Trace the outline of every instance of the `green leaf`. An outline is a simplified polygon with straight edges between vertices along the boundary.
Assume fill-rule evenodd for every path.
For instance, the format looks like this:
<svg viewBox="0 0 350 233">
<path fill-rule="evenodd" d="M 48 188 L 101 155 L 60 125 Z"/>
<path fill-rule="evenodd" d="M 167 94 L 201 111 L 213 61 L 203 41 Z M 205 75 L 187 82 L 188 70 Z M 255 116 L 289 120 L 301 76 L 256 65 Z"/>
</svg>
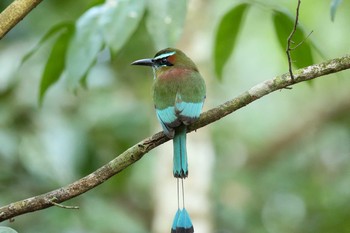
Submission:
<svg viewBox="0 0 350 233">
<path fill-rule="evenodd" d="M 58 80 L 62 73 L 65 67 L 65 57 L 68 45 L 72 36 L 73 28 L 70 28 L 64 32 L 58 37 L 53 46 L 47 62 L 41 79 L 39 95 L 39 104 L 41 105 L 45 94 L 49 87 L 54 84 Z"/>
<path fill-rule="evenodd" d="M 62 30 L 63 30 L 73 26 L 72 22 L 61 22 L 63 23 L 59 23 L 50 28 L 35 46 L 23 56 L 23 57 L 20 64 L 22 65 L 25 62 L 44 44 L 47 40 L 54 36 Z"/>
<path fill-rule="evenodd" d="M 86 76 L 88 72 L 95 62 L 98 54 L 106 44 L 113 52 L 116 52 L 125 44 L 137 27 L 143 15 L 145 7 L 145 0 L 126 0 L 120 1 L 114 0 L 110 0 L 101 5 L 95 6 L 86 11 L 79 19 L 76 24 L 76 31 L 69 46 L 68 52 L 66 57 L 68 82 L 71 88 L 76 88 L 82 78 Z"/>
<path fill-rule="evenodd" d="M 331 3 L 330 12 L 331 16 L 331 20 L 334 21 L 335 17 L 335 14 L 338 7 L 342 1 L 343 0 L 333 0 Z"/>
<path fill-rule="evenodd" d="M 245 13 L 249 5 L 244 3 L 234 7 L 223 16 L 219 24 L 214 44 L 214 60 L 215 72 L 218 78 L 222 80 L 222 75 L 224 66 L 232 53 L 233 53 L 235 44 L 237 39 L 240 27 L 243 20 L 244 13 Z"/>
<path fill-rule="evenodd" d="M 148 0 L 148 12 L 146 20 L 146 26 L 148 31 L 151 36 L 154 43 L 155 48 L 159 50 L 168 47 L 174 47 L 180 36 L 182 32 L 187 12 L 187 8 L 188 0 L 161 0 L 163 1 L 155 0 Z"/>
<path fill-rule="evenodd" d="M 127 1 L 108 1 L 104 4 L 105 10 L 100 19 L 100 23 L 102 27 L 102 32 L 106 43 L 111 49 L 115 53 L 123 46 L 134 32 L 139 24 L 144 12 L 145 8 L 145 0 L 129 0 Z"/>
<path fill-rule="evenodd" d="M 295 67 L 300 68 L 310 65 L 314 63 L 312 54 L 311 49 L 311 43 L 312 43 L 310 38 L 306 38 L 307 36 L 299 23 L 297 29 L 292 39 L 293 43 L 291 45 L 292 50 L 291 51 L 291 56 L 293 63 L 292 63 Z M 295 18 L 284 12 L 280 11 L 274 11 L 273 18 L 274 27 L 278 38 L 278 41 L 284 53 L 285 53 L 287 46 L 287 40 L 293 29 L 294 25 Z M 287 63 L 287 56 L 286 61 Z"/>
<path fill-rule="evenodd" d="M 100 26 L 99 22 L 100 16 L 106 11 L 104 5 L 100 5 L 91 8 L 82 15 L 79 19 L 76 24 L 76 29 L 72 39 L 69 45 L 68 50 L 66 56 L 66 66 L 68 81 L 71 88 L 76 88 L 79 83 L 80 79 L 84 77 L 93 64 L 98 54 L 101 50 L 104 44 Z"/>
<path fill-rule="evenodd" d="M 86 73 L 80 80 L 80 86 L 81 84 L 82 88 L 87 89 L 88 88 L 87 77 L 88 79 L 88 74 Z"/>
</svg>

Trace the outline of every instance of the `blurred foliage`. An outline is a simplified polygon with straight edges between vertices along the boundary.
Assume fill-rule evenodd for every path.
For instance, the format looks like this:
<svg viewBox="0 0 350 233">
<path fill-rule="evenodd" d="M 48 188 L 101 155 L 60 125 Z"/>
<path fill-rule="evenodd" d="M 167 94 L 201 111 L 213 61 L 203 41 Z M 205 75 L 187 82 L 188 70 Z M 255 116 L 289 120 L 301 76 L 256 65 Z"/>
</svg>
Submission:
<svg viewBox="0 0 350 233">
<path fill-rule="evenodd" d="M 228 59 L 233 51 L 237 37 L 239 34 L 239 29 L 241 25 L 245 11 L 247 10 L 248 4 L 244 3 L 233 8 L 227 13 L 223 17 L 218 28 L 215 43 L 214 52 L 215 70 L 218 78 L 222 77 L 223 68 Z"/>
<path fill-rule="evenodd" d="M 242 23 L 243 17 L 246 13 L 247 7 L 251 4 L 243 3 L 234 7 L 222 17 L 216 36 L 214 50 L 214 54 L 215 70 L 217 77 L 221 79 L 224 66 L 233 51 L 235 43 L 239 34 L 239 30 Z M 298 68 L 306 67 L 314 63 L 311 49 L 312 39 L 309 39 L 303 28 L 299 24 L 295 33 L 292 39 L 291 54 L 292 52 L 293 65 Z M 279 8 L 268 6 L 273 16 L 273 23 L 275 31 L 277 35 L 278 41 L 281 46 L 282 51 L 286 51 L 287 45 L 287 40 L 294 26 L 295 20 L 295 16 L 290 15 L 289 13 L 279 7 Z M 316 52 L 320 52 L 320 50 L 315 50 Z M 233 25 L 232 22 L 236 22 Z"/>
<path fill-rule="evenodd" d="M 293 65 L 298 68 L 302 68 L 314 64 L 312 55 L 311 48 L 308 38 L 308 36 L 301 27 L 300 24 L 292 37 L 291 54 L 293 61 Z M 276 33 L 277 33 L 278 40 L 282 50 L 286 50 L 287 46 L 286 42 L 288 38 L 291 33 L 290 29 L 294 27 L 295 17 L 292 16 L 281 11 L 276 11 L 273 15 L 273 21 Z"/>
<path fill-rule="evenodd" d="M 331 16 L 331 20 L 334 21 L 337 8 L 338 8 L 342 1 L 343 0 L 332 0 L 331 5 L 330 12 Z"/>
<path fill-rule="evenodd" d="M 287 71 L 287 60 L 285 54 L 286 39 L 292 28 L 296 2 L 288 0 L 250 1 L 191 1 L 119 0 L 63 1 L 44 1 L 7 35 L 0 44 L 0 205 L 37 195 L 67 184 L 95 170 L 137 142 L 160 129 L 153 112 L 150 91 L 152 72 L 147 69 L 132 69 L 129 64 L 136 59 L 153 56 L 158 49 L 169 46 L 176 46 L 187 51 L 196 62 L 206 80 L 208 88 L 207 109 L 225 101 L 265 79 Z M 335 78 L 319 78 L 312 87 L 301 84 L 288 91 L 275 93 L 208 127 L 217 157 L 211 187 L 210 199 L 213 212 L 207 222 L 213 222 L 213 232 L 221 233 L 238 232 L 285 232 L 348 232 L 350 212 L 347 206 L 350 195 L 350 136 L 349 71 Z M 122 232 L 139 233 L 152 231 L 155 201 L 152 186 L 156 156 L 145 156 L 142 160 L 93 190 L 64 204 L 79 205 L 82 209 L 75 211 L 52 208 L 16 218 L 14 222 L 0 223 L 21 232 Z M 304 43 L 292 52 L 295 67 L 301 67 L 328 58 L 340 56 L 347 52 L 350 32 L 347 28 L 350 17 L 339 11 L 340 1 L 333 1 L 331 8 L 327 2 L 316 4 L 304 0 L 301 6 L 300 25 L 293 41 Z M 326 16 L 330 9 L 333 19 L 337 8 L 338 15 L 335 24 Z M 12 1 L 1 1 L 0 9 L 4 9 Z M 349 2 L 343 2 L 341 6 L 349 8 Z M 304 41 L 311 29 L 313 34 Z"/>
</svg>

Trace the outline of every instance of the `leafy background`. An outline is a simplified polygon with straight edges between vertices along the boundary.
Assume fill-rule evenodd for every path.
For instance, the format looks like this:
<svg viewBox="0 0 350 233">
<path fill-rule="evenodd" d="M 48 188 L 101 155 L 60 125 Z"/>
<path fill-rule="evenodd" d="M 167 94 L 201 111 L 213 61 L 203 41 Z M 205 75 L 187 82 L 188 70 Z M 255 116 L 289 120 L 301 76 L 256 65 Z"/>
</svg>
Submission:
<svg viewBox="0 0 350 233">
<path fill-rule="evenodd" d="M 216 106 L 258 83 L 288 70 L 285 52 L 286 40 L 293 24 L 296 2 L 288 0 L 250 1 L 188 1 L 124 0 L 62 1 L 44 1 L 0 42 L 0 205 L 43 193 L 69 183 L 95 170 L 140 140 L 160 130 L 154 115 L 150 93 L 152 70 L 132 67 L 128 65 L 134 60 L 153 56 L 157 50 L 169 46 L 181 47 L 197 64 L 209 87 L 205 109 Z M 350 164 L 350 104 L 348 71 L 272 94 L 190 136 L 202 142 L 195 144 L 209 149 L 199 153 L 190 153 L 190 168 L 194 175 L 189 178 L 187 203 L 197 231 L 222 233 L 237 232 L 349 232 Z M 171 217 L 158 217 L 163 208 L 174 214 L 175 194 L 165 195 L 159 189 L 163 180 L 175 186 L 171 173 L 171 162 L 164 164 L 164 159 L 171 160 L 171 143 L 151 152 L 140 161 L 97 188 L 64 204 L 81 206 L 79 211 L 52 208 L 15 218 L 14 222 L 0 223 L 21 232 L 163 232 L 171 226 Z M 295 68 L 301 67 L 349 53 L 348 41 L 349 1 L 302 2 L 299 28 L 294 39 L 295 46 L 313 32 L 292 54 Z M 205 192 L 195 192 L 198 183 L 207 187 Z M 4 9 L 11 1 L 1 1 L 0 8 Z M 165 204 L 159 201 L 167 195 Z"/>
</svg>

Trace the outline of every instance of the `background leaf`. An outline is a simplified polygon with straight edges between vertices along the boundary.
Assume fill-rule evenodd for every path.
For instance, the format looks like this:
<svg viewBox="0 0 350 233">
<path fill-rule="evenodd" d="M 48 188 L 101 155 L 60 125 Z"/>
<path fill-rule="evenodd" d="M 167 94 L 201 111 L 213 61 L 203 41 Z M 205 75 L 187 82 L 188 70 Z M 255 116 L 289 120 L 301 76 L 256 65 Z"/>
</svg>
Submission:
<svg viewBox="0 0 350 233">
<path fill-rule="evenodd" d="M 92 7 L 78 19 L 76 26 L 76 32 L 69 47 L 67 55 L 67 71 L 70 87 L 75 88 L 83 77 L 86 77 L 87 73 L 96 60 L 97 55 L 102 49 L 105 44 L 115 53 L 125 44 L 137 27 L 143 15 L 145 7 L 145 0 L 125 0 L 121 1 L 113 0 L 109 0 L 104 4 Z"/>
<path fill-rule="evenodd" d="M 234 7 L 222 17 L 221 21 L 219 24 L 214 44 L 214 55 L 215 73 L 220 80 L 222 77 L 223 68 L 227 61 L 230 56 L 233 52 L 243 17 L 244 14 L 249 4 L 244 3 Z"/>
<path fill-rule="evenodd" d="M 115 53 L 121 48 L 130 37 L 136 29 L 139 23 L 142 18 L 145 8 L 145 0 L 129 0 L 127 1 L 107 1 L 105 5 L 106 10 L 101 16 L 100 23 L 102 26 L 102 32 L 106 43 L 112 50 Z"/>
<path fill-rule="evenodd" d="M 311 38 L 306 38 L 307 36 L 299 23 L 297 29 L 292 39 L 293 43 L 291 44 L 291 48 L 293 48 L 301 42 L 303 43 L 296 48 L 291 51 L 291 56 L 293 63 L 292 63 L 295 67 L 300 68 L 310 65 L 314 63 L 310 45 L 311 43 Z M 277 34 L 278 41 L 284 53 L 287 46 L 287 40 L 294 26 L 294 17 L 282 11 L 274 11 L 273 18 L 273 22 L 276 34 Z M 287 58 L 286 61 L 287 63 Z"/>
<path fill-rule="evenodd" d="M 156 0 L 148 0 L 148 13 L 147 17 L 146 22 L 147 29 L 153 40 L 155 48 L 158 50 L 168 47 L 173 47 L 178 40 L 182 32 L 187 10 L 187 0 L 179 0 L 175 1 L 171 0 L 164 0 L 160 1 Z"/>
<path fill-rule="evenodd" d="M 53 46 L 47 62 L 41 79 L 39 95 L 39 104 L 42 104 L 43 98 L 48 88 L 58 80 L 63 71 L 65 67 L 65 57 L 68 45 L 72 36 L 73 28 L 71 27 L 64 32 L 58 37 Z"/>
<path fill-rule="evenodd" d="M 83 14 L 77 22 L 76 26 L 76 30 L 74 35 L 69 46 L 66 58 L 67 68 L 66 66 L 68 79 L 71 88 L 76 88 L 81 78 L 86 74 L 93 64 L 95 60 L 97 55 L 103 47 L 103 38 L 101 32 L 101 28 L 99 24 L 99 17 L 104 13 L 106 9 L 103 5 L 93 7 Z"/>
<path fill-rule="evenodd" d="M 342 1 L 343 0 L 332 0 L 330 9 L 331 19 L 333 22 L 335 18 L 335 14 L 338 7 Z"/>
<path fill-rule="evenodd" d="M 30 58 L 46 41 L 55 35 L 62 30 L 69 28 L 67 27 L 72 27 L 72 22 L 61 22 L 63 23 L 59 23 L 50 28 L 35 46 L 22 57 L 21 64 L 22 64 Z"/>
</svg>

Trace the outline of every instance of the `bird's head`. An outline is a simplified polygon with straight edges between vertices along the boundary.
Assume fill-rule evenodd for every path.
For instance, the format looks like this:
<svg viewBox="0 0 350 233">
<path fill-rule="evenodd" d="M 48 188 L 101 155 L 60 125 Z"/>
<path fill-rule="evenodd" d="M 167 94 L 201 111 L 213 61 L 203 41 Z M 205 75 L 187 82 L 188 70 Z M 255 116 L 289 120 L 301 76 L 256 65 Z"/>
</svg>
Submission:
<svg viewBox="0 0 350 233">
<path fill-rule="evenodd" d="M 181 69 L 191 69 L 197 71 L 198 71 L 197 67 L 196 66 L 192 60 L 184 54 L 181 50 L 172 48 L 167 48 L 162 50 L 157 53 L 156 54 L 154 58 L 150 58 L 138 60 L 130 64 L 132 65 L 151 66 L 156 73 L 161 73 L 166 71 L 170 69 L 180 68 Z"/>
</svg>

